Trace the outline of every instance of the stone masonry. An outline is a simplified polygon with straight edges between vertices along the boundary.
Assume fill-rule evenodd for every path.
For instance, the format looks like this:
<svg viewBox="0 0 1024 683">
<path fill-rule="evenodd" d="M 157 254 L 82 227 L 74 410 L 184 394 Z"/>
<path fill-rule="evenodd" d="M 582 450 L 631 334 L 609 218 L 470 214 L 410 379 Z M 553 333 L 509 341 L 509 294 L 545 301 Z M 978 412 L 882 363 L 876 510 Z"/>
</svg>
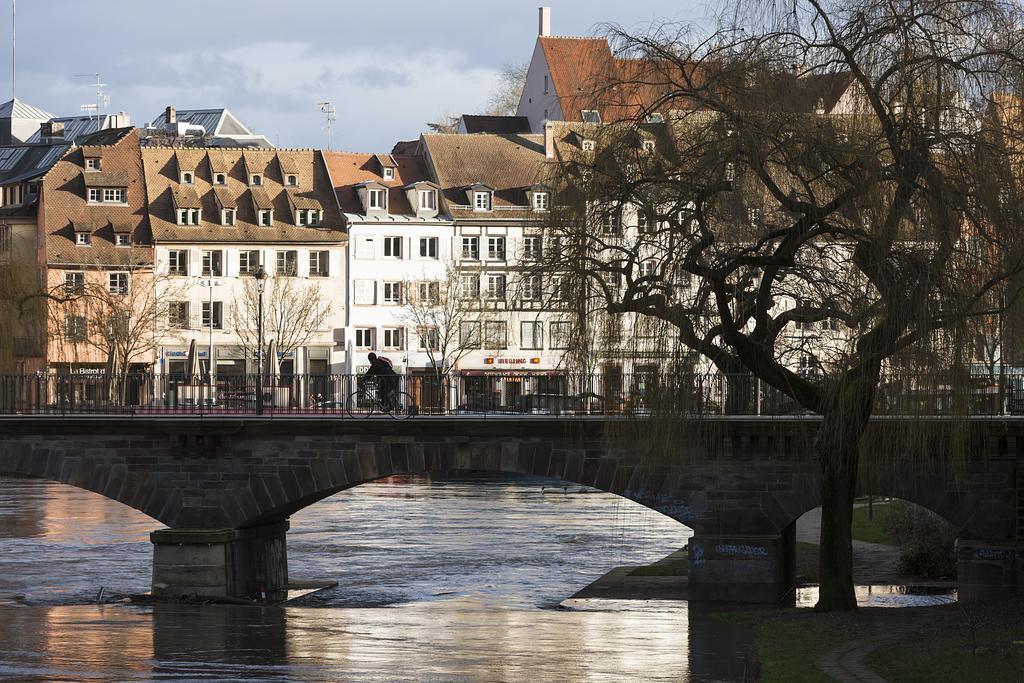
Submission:
<svg viewBox="0 0 1024 683">
<path fill-rule="evenodd" d="M 294 512 L 349 487 L 387 476 L 432 471 L 474 470 L 543 475 L 612 492 L 656 510 L 694 529 L 691 580 L 694 593 L 716 599 L 782 600 L 792 584 L 792 523 L 819 503 L 818 479 L 809 447 L 817 424 L 813 418 L 708 418 L 671 442 L 671 453 L 641 458 L 626 448 L 645 428 L 642 422 L 585 418 L 421 418 L 403 422 L 307 417 L 8 417 L 0 421 L 0 473 L 39 477 L 93 491 L 136 508 L 175 530 L 203 530 L 195 543 L 208 545 L 211 530 L 234 530 L 235 547 L 223 557 L 256 557 L 253 538 L 262 538 L 259 528 L 279 529 Z M 1018 452 L 1024 445 L 1024 427 L 1011 420 L 971 424 L 971 457 L 956 466 L 890 458 L 868 459 L 861 481 L 864 492 L 908 499 L 939 513 L 961 531 L 960 564 L 978 584 L 1017 582 L 1021 558 L 1016 542 L 1019 499 Z M 251 593 L 255 581 L 237 580 L 239 567 L 217 571 L 237 578 L 230 585 L 213 582 L 210 587 L 241 595 Z M 270 534 L 282 548 L 264 554 L 284 562 L 283 529 Z M 286 567 L 266 569 L 273 575 L 287 576 Z M 173 543 L 184 548 L 189 541 L 178 533 Z M 902 429 L 895 420 L 876 428 Z"/>
</svg>

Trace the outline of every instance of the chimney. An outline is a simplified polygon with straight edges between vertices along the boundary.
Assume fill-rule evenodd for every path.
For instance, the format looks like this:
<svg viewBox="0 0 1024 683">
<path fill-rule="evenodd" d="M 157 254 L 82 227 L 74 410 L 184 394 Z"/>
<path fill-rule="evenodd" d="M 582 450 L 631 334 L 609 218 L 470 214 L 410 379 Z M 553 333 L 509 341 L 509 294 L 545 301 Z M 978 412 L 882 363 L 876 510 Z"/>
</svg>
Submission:
<svg viewBox="0 0 1024 683">
<path fill-rule="evenodd" d="M 545 157 L 548 159 L 555 159 L 554 140 L 554 122 L 546 120 L 544 122 L 544 139 Z"/>
<path fill-rule="evenodd" d="M 539 7 L 539 22 L 538 35 L 542 37 L 550 35 L 551 23 L 551 7 Z"/>
<path fill-rule="evenodd" d="M 41 137 L 49 139 L 63 139 L 64 135 L 64 123 L 60 121 L 54 121 L 50 120 L 41 124 Z"/>
<path fill-rule="evenodd" d="M 176 123 L 176 109 L 172 106 L 168 106 L 165 111 L 165 115 L 166 123 L 171 124 Z"/>
</svg>

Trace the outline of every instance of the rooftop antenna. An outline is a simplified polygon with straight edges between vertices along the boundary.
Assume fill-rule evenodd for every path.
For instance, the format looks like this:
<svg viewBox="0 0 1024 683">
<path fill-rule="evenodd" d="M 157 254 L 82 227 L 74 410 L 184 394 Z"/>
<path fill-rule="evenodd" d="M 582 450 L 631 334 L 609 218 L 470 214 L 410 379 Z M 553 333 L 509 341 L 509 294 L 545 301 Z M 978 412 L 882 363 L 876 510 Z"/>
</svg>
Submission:
<svg viewBox="0 0 1024 683">
<path fill-rule="evenodd" d="M 330 152 L 332 148 L 331 141 L 331 133 L 333 124 L 336 120 L 336 109 L 332 102 L 328 101 L 318 103 L 321 112 L 325 114 L 326 122 L 324 127 L 327 132 L 327 148 Z"/>
<path fill-rule="evenodd" d="M 92 112 L 94 112 L 98 120 L 102 112 L 103 108 L 109 105 L 109 96 L 103 93 L 103 89 L 109 85 L 100 81 L 100 74 L 96 72 L 88 74 L 78 74 L 74 76 L 77 78 L 95 78 L 96 100 L 95 104 L 84 104 L 80 106 L 80 110 L 90 112 L 90 120 L 92 117 Z"/>
</svg>

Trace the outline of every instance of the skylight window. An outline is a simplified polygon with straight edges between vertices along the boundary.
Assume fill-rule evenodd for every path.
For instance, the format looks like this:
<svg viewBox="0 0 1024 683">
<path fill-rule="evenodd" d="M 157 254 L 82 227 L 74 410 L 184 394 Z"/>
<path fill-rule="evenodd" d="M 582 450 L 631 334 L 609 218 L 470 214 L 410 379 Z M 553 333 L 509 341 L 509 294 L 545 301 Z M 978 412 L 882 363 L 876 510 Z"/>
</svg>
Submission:
<svg viewBox="0 0 1024 683">
<path fill-rule="evenodd" d="M 597 110 L 582 110 L 581 114 L 582 116 L 582 121 L 586 123 L 600 124 L 602 122 L 600 114 Z"/>
</svg>

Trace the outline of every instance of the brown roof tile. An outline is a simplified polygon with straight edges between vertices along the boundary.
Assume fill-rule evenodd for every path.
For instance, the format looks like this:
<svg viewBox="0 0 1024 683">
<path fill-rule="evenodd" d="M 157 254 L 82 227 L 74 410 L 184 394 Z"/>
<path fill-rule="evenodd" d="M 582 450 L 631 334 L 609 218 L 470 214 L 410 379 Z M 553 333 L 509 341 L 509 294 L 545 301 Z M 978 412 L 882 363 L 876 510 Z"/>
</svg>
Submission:
<svg viewBox="0 0 1024 683">
<path fill-rule="evenodd" d="M 466 208 L 468 201 L 464 188 L 479 183 L 495 189 L 493 204 L 494 208 L 522 206 L 531 216 L 535 216 L 528 207 L 524 189 L 544 181 L 546 174 L 543 135 L 453 134 L 428 134 L 423 137 L 451 215 L 458 217 L 463 214 L 478 217 L 484 215 Z M 514 217 L 505 209 L 493 212 L 494 216 Z"/>
<path fill-rule="evenodd" d="M 339 213 L 321 153 L 313 150 L 233 149 L 218 150 L 147 147 L 142 150 L 149 201 L 149 217 L 155 242 L 248 242 L 257 243 L 288 242 L 333 243 L 344 242 L 343 219 Z M 173 209 L 172 190 L 180 185 L 174 167 L 175 152 L 180 155 L 183 163 L 193 164 L 198 170 L 193 186 L 203 208 L 203 220 L 200 226 L 177 226 Z M 298 227 L 294 225 L 286 189 L 293 189 L 320 203 L 324 211 L 322 224 L 317 227 Z M 285 188 L 281 183 L 274 158 L 283 159 L 296 167 L 299 183 L 298 188 Z M 261 205 L 274 210 L 274 225 L 268 227 L 258 226 L 253 194 Z M 220 226 L 220 205 L 238 209 L 234 226 Z M 247 175 L 250 171 L 264 174 L 262 187 L 249 188 Z M 226 185 L 211 185 L 214 172 L 227 174 Z M 210 173 L 198 167 L 204 159 L 209 159 Z"/>
<path fill-rule="evenodd" d="M 202 209 L 202 203 L 198 194 L 195 188 L 191 186 L 177 186 L 172 188 L 172 197 L 175 208 L 182 209 Z"/>
<path fill-rule="evenodd" d="M 304 210 L 319 210 L 323 208 L 319 201 L 307 193 L 291 188 L 287 188 L 286 193 L 290 203 L 294 208 Z"/>
<path fill-rule="evenodd" d="M 83 173 L 78 159 L 73 155 L 67 155 L 56 163 L 43 178 L 40 194 L 41 209 L 39 219 L 45 238 L 43 257 L 48 265 L 72 265 L 121 266 L 152 263 L 151 235 L 146 212 L 146 190 L 143 176 L 138 134 L 135 130 L 119 130 L 116 134 L 101 139 L 112 141 L 110 145 L 93 145 L 103 158 L 104 171 Z M 127 189 L 127 204 L 90 204 L 86 202 L 85 177 L 103 175 L 118 177 L 117 185 Z M 79 246 L 74 243 L 74 225 L 94 227 L 92 246 Z M 131 232 L 135 247 L 117 247 L 114 243 L 114 225 Z"/>
<path fill-rule="evenodd" d="M 128 172 L 123 170 L 105 170 L 103 171 L 87 171 L 83 173 L 83 182 L 86 187 L 127 187 L 128 183 Z"/>
<path fill-rule="evenodd" d="M 355 188 L 362 183 L 376 182 L 388 188 L 388 201 L 389 213 L 393 215 L 415 215 L 415 211 L 409 205 L 404 186 L 418 181 L 430 179 L 423 158 L 416 155 L 382 155 L 389 157 L 395 165 L 395 180 L 385 181 L 380 174 L 379 155 L 367 153 L 325 152 L 324 157 L 327 163 L 339 202 L 344 212 L 354 214 L 365 214 Z"/>
</svg>

